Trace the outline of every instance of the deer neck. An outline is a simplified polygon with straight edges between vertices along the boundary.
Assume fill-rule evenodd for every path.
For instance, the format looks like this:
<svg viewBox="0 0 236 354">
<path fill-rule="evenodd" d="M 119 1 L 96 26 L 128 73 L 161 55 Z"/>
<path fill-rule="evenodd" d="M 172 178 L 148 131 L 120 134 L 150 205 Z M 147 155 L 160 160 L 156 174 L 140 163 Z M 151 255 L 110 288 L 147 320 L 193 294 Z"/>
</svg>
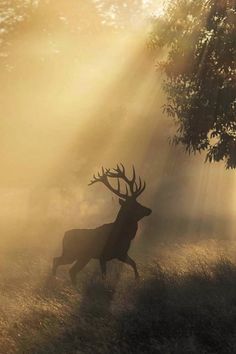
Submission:
<svg viewBox="0 0 236 354">
<path fill-rule="evenodd" d="M 126 214 L 120 210 L 114 223 L 115 226 L 119 232 L 122 232 L 127 234 L 127 231 L 132 230 L 137 230 L 138 224 L 138 222 L 130 217 L 130 215 Z"/>
</svg>

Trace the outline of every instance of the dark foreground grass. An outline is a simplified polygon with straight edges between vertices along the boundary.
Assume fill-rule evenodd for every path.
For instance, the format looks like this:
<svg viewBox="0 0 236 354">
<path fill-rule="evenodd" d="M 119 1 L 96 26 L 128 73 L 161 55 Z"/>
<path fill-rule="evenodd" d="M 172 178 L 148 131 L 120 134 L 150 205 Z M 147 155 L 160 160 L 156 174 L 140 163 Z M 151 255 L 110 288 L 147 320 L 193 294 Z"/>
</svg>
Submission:
<svg viewBox="0 0 236 354">
<path fill-rule="evenodd" d="M 17 353 L 51 354 L 68 353 L 161 353 L 236 353 L 236 266 L 226 259 L 220 259 L 213 263 L 200 261 L 188 270 L 176 271 L 164 268 L 154 263 L 141 269 L 142 279 L 137 284 L 128 270 L 115 265 L 111 271 L 112 275 L 107 282 L 102 282 L 99 275 L 94 270 L 94 264 L 79 275 L 77 290 L 71 287 L 66 274 L 61 272 L 60 277 L 55 280 L 45 275 L 46 265 L 39 267 L 36 261 L 34 270 L 31 266 L 29 271 L 19 268 L 15 275 L 16 284 L 12 279 L 4 279 L 1 288 L 0 353 Z M 17 281 L 21 276 L 21 282 Z"/>
</svg>

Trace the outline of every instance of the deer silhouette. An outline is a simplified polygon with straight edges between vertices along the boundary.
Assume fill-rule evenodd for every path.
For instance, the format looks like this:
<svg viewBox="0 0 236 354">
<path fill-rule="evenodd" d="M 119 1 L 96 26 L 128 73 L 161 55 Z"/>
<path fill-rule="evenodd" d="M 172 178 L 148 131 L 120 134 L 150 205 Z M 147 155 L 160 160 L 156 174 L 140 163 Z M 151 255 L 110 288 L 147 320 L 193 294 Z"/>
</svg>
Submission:
<svg viewBox="0 0 236 354">
<path fill-rule="evenodd" d="M 132 240 L 135 236 L 138 228 L 138 221 L 144 217 L 150 215 L 152 211 L 148 208 L 143 206 L 137 202 L 137 199 L 145 189 L 146 184 L 142 182 L 140 177 L 136 181 L 136 174 L 134 166 L 133 171 L 132 178 L 127 178 L 124 166 L 121 164 L 112 169 L 102 168 L 102 173 L 98 172 L 97 176 L 94 175 L 89 185 L 99 182 L 103 183 L 109 190 L 119 197 L 120 209 L 114 223 L 105 224 L 95 229 L 73 229 L 65 232 L 63 243 L 62 256 L 54 258 L 53 263 L 53 275 L 56 275 L 58 266 L 68 264 L 75 263 L 70 270 L 71 283 L 76 284 L 76 274 L 92 259 L 98 259 L 100 262 L 102 277 L 106 278 L 106 262 L 113 259 L 117 259 L 129 265 L 133 268 L 136 278 L 140 278 L 135 261 L 128 256 L 128 252 Z M 110 183 L 110 179 L 117 179 L 117 189 Z M 121 179 L 125 185 L 125 192 L 122 193 L 120 181 Z"/>
</svg>

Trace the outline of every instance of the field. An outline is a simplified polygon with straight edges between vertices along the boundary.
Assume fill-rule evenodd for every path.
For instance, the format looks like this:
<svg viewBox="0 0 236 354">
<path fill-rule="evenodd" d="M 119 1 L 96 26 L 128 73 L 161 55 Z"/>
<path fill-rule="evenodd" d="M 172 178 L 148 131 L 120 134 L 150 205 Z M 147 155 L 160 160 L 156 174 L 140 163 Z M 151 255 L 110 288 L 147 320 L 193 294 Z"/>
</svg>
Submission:
<svg viewBox="0 0 236 354">
<path fill-rule="evenodd" d="M 113 1 L 109 0 L 0 0 L 0 77 L 1 83 L 0 168 L 0 354 L 236 354 L 236 184 L 235 57 L 236 1 L 140 0 Z M 118 218 L 118 230 L 131 235 L 135 228 L 134 221 L 140 219 L 138 232 L 132 243 L 129 255 L 135 259 L 141 276 L 136 282 L 131 268 L 116 261 L 109 262 L 107 279 L 103 282 L 97 261 L 91 261 L 79 274 L 74 288 L 69 279 L 68 266 L 60 267 L 56 279 L 51 276 L 52 258 L 60 255 L 63 233 L 72 228 L 94 228 L 115 219 L 121 204 L 124 208 Z M 140 218 L 145 214 L 134 204 L 134 199 L 152 210 L 150 217 Z M 100 174 L 104 173 L 99 184 L 88 183 Z M 124 205 L 126 191 L 132 198 Z M 206 156 L 217 164 L 204 163 Z M 118 169 L 125 165 L 126 175 Z"/>
<path fill-rule="evenodd" d="M 93 260 L 79 275 L 76 289 L 71 286 L 68 275 L 68 267 L 63 267 L 59 270 L 57 279 L 53 279 L 50 274 L 52 257 L 56 247 L 54 241 L 46 247 L 43 242 L 33 246 L 28 242 L 14 247 L 6 242 L 2 247 L 0 283 L 0 353 L 32 353 L 36 354 L 51 353 L 92 353 L 165 353 L 236 353 L 236 285 L 235 244 L 228 242 L 228 247 L 231 251 L 225 251 L 225 242 L 209 240 L 190 243 L 159 244 L 155 257 L 150 258 L 137 250 L 135 255 L 142 276 L 139 282 L 135 281 L 131 269 L 114 261 L 109 264 L 107 281 L 102 281 L 97 263 Z"/>
</svg>

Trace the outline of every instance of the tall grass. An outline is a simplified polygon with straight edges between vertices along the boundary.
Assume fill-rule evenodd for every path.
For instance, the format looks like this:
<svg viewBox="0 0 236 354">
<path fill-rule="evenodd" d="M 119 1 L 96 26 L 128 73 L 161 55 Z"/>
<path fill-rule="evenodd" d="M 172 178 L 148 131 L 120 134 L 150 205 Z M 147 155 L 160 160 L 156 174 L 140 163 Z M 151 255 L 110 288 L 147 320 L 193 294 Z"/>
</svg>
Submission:
<svg viewBox="0 0 236 354">
<path fill-rule="evenodd" d="M 66 271 L 60 270 L 58 279 L 52 279 L 49 273 L 50 257 L 45 257 L 27 254 L 20 254 L 9 262 L 9 267 L 1 274 L 0 297 L 0 353 L 32 353 L 36 354 L 51 353 L 161 353 L 236 353 L 236 266 L 229 259 L 222 257 L 213 261 L 203 257 L 195 260 L 186 267 L 161 265 L 154 261 L 141 267 L 141 280 L 137 283 L 133 278 L 132 272 L 116 263 L 110 266 L 108 280 L 103 282 L 95 264 L 91 264 L 79 274 L 77 289 L 71 287 Z"/>
</svg>

